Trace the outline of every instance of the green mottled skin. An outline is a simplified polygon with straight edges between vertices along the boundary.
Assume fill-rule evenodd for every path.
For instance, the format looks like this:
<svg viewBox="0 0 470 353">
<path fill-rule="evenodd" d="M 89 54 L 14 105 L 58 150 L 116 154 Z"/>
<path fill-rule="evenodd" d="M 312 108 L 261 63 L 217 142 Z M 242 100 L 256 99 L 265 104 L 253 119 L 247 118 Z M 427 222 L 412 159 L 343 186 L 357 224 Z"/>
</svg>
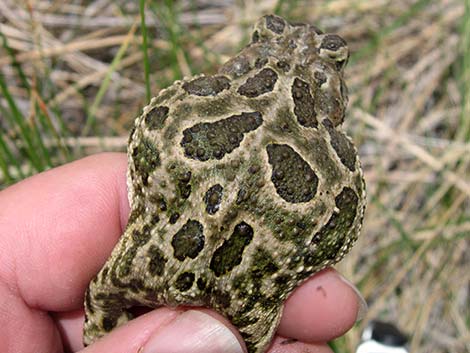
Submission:
<svg viewBox="0 0 470 353">
<path fill-rule="evenodd" d="M 176 82 L 153 99 L 136 120 L 129 142 L 128 188 L 131 211 L 127 228 L 103 268 L 90 284 L 85 300 L 86 318 L 83 341 L 88 344 L 132 318 L 129 308 L 137 305 L 149 307 L 187 305 L 210 307 L 225 316 L 239 329 L 250 353 L 260 353 L 267 349 L 278 324 L 284 300 L 306 278 L 325 267 L 336 263 L 347 253 L 359 234 L 365 205 L 365 189 L 357 153 L 351 141 L 341 129 L 347 102 L 343 73 L 348 57 L 347 45 L 339 36 L 323 33 L 310 25 L 291 25 L 277 16 L 264 16 L 255 25 L 251 43 L 222 67 L 217 75 L 189 78 Z"/>
</svg>

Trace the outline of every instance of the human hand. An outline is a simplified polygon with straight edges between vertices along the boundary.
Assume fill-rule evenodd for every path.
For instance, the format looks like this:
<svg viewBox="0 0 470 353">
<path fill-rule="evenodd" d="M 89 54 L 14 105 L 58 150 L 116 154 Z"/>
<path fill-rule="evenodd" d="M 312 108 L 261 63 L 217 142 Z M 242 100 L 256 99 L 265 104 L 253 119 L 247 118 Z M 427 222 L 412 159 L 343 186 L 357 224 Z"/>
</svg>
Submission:
<svg viewBox="0 0 470 353">
<path fill-rule="evenodd" d="M 100 154 L 83 159 L 29 178 L 0 192 L 0 340 L 3 352 L 41 353 L 62 352 L 136 352 L 189 353 L 242 352 L 243 342 L 234 327 L 219 315 L 208 309 L 160 308 L 151 311 L 114 330 L 94 344 L 83 349 L 82 334 L 84 317 L 83 298 L 90 279 L 97 273 L 106 260 L 125 227 L 129 211 L 125 175 L 127 161 L 124 154 Z M 331 268 L 315 275 L 297 288 L 287 300 L 277 335 L 268 353 L 283 352 L 332 352 L 326 342 L 345 333 L 364 312 L 365 304 L 353 287 Z"/>
</svg>

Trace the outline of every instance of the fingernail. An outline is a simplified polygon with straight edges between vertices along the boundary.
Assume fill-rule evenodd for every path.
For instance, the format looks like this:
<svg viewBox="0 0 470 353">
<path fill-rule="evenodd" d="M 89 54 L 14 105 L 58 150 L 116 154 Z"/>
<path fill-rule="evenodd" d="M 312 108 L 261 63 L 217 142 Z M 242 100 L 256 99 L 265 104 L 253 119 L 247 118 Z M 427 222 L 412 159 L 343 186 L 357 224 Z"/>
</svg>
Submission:
<svg viewBox="0 0 470 353">
<path fill-rule="evenodd" d="M 357 314 L 356 321 L 357 322 L 363 319 L 366 315 L 368 310 L 368 306 L 366 301 L 360 292 L 355 285 L 348 280 L 342 276 L 338 274 L 338 275 L 342 281 L 348 285 L 355 293 L 358 299 L 358 301 L 359 305 Z"/>
<path fill-rule="evenodd" d="M 167 326 L 153 335 L 146 344 L 143 353 L 203 353 L 217 353 L 221 352 L 236 353 L 244 353 L 238 340 L 229 328 L 213 317 L 200 311 L 190 310 L 181 314 Z"/>
</svg>

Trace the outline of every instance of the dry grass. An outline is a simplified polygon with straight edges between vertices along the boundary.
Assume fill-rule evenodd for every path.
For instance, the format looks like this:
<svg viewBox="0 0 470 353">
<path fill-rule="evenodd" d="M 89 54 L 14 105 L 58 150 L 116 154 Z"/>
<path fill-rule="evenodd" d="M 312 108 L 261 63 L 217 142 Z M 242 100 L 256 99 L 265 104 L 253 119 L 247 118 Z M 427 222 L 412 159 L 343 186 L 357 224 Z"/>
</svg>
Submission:
<svg viewBox="0 0 470 353">
<path fill-rule="evenodd" d="M 244 6 L 226 1 L 147 1 L 146 20 L 149 60 L 143 56 L 138 2 L 103 0 L 78 1 L 2 0 L 0 4 L 0 32 L 5 40 L 0 49 L 0 76 L 6 82 L 0 102 L 0 183 L 6 185 L 26 176 L 83 155 L 105 150 L 124 150 L 127 132 L 134 117 L 145 103 L 147 84 L 153 94 L 181 76 L 213 71 L 247 41 L 250 26 L 260 15 L 275 11 L 292 20 L 308 21 L 327 31 L 337 32 L 347 39 L 353 55 L 347 71 L 350 101 L 346 127 L 359 148 L 367 182 L 369 202 L 362 237 L 352 253 L 338 267 L 360 287 L 370 306 L 367 318 L 336 344 L 339 351 L 353 352 L 363 324 L 374 317 L 392 321 L 409 334 L 411 352 L 470 352 L 470 273 L 469 269 L 470 227 L 470 48 L 470 4 L 468 0 L 414 1 L 407 0 L 349 1 L 244 1 Z M 149 79 L 144 76 L 146 63 L 150 69 Z"/>
</svg>

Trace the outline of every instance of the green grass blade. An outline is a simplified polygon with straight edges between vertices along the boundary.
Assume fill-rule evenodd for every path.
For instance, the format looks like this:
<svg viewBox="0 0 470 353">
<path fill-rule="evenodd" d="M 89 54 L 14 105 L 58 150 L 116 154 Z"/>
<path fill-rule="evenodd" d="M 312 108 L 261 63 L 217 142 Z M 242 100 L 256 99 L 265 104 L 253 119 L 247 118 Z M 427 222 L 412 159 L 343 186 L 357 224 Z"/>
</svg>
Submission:
<svg viewBox="0 0 470 353">
<path fill-rule="evenodd" d="M 175 4 L 170 0 L 166 0 L 162 3 L 155 2 L 150 4 L 153 12 L 160 21 L 168 34 L 168 40 L 170 44 L 169 58 L 168 63 L 172 71 L 174 80 L 180 79 L 183 75 L 179 65 L 179 54 L 186 57 L 186 55 L 182 47 L 181 39 L 183 35 L 181 29 L 179 22 L 179 18 L 177 10 L 175 8 Z"/>
<path fill-rule="evenodd" d="M 25 178 L 25 176 L 18 160 L 15 156 L 14 152 L 10 150 L 8 142 L 8 136 L 4 133 L 0 133 L 0 148 L 2 151 L 2 156 L 3 160 L 7 165 L 14 166 L 16 170 L 16 176 L 13 176 L 13 179 L 21 178 Z M 10 114 L 0 103 L 0 113 L 4 115 L 1 116 L 6 116 Z M 7 172 L 10 173 L 10 167 Z"/>
<path fill-rule="evenodd" d="M 57 130 L 53 123 L 49 114 L 48 109 L 46 104 L 39 95 L 36 95 L 36 111 L 40 121 L 43 128 L 48 131 L 55 140 L 58 148 L 61 153 L 63 158 L 62 162 L 65 162 L 71 159 L 70 153 L 66 145 L 64 144 L 60 134 Z"/>
<path fill-rule="evenodd" d="M 273 13 L 280 16 L 282 13 L 283 6 L 285 2 L 285 0 L 278 0 L 275 7 L 273 11 Z"/>
<path fill-rule="evenodd" d="M 409 9 L 400 16 L 394 20 L 391 24 L 378 31 L 374 33 L 372 38 L 367 44 L 351 56 L 350 62 L 354 63 L 362 59 L 367 56 L 378 48 L 382 42 L 382 39 L 392 32 L 394 30 L 404 25 L 422 10 L 429 4 L 430 0 L 419 0 L 408 8 Z"/>
<path fill-rule="evenodd" d="M 18 126 L 20 131 L 20 135 L 25 144 L 25 149 L 30 161 L 34 168 L 38 171 L 44 170 L 46 166 L 44 164 L 41 157 L 37 152 L 37 146 L 35 146 L 31 132 L 25 122 L 22 114 L 18 108 L 7 86 L 2 72 L 0 72 L 0 91 L 3 95 L 7 103 L 11 113 L 12 123 Z"/>
<path fill-rule="evenodd" d="M 70 153 L 61 142 L 61 136 L 70 136 L 69 132 L 61 116 L 59 107 L 55 104 L 50 103 L 53 98 L 57 95 L 58 88 L 52 80 L 52 76 L 53 68 L 46 64 L 44 65 L 45 71 L 41 75 L 41 79 L 37 78 L 33 83 L 30 92 L 29 92 L 35 103 L 35 113 L 41 125 L 44 136 L 52 136 L 57 141 L 57 145 L 61 154 L 62 163 L 71 159 Z M 57 124 L 60 131 L 58 131 L 52 122 L 49 111 L 55 114 Z M 43 153 L 50 166 L 49 149 L 44 148 Z M 38 81 L 42 83 L 39 85 L 34 85 Z M 41 141 L 37 142 L 42 145 Z"/>
<path fill-rule="evenodd" d="M 126 38 L 121 45 L 116 55 L 112 61 L 106 74 L 100 86 L 96 96 L 93 103 L 90 108 L 88 116 L 82 133 L 85 137 L 94 125 L 96 120 L 96 113 L 101 102 L 110 84 L 111 76 L 116 70 L 116 68 L 121 61 L 129 45 L 130 41 L 133 36 L 135 32 L 137 27 L 135 21 Z"/>
<path fill-rule="evenodd" d="M 13 67 L 16 71 L 19 77 L 23 87 L 27 90 L 29 95 L 31 89 L 28 81 L 21 67 L 21 66 L 16 59 L 16 57 L 13 51 L 9 45 L 8 46 L 8 41 L 5 35 L 0 30 L 0 36 L 2 39 L 2 46 L 4 47 L 12 61 L 11 63 Z"/>
<path fill-rule="evenodd" d="M 0 186 L 2 181 L 5 181 L 7 184 L 11 184 L 14 180 L 9 171 L 8 163 L 7 160 L 11 160 L 7 154 L 9 153 L 8 148 L 3 138 L 2 134 L 0 134 L 0 169 L 3 174 L 3 176 L 0 180 Z M 1 185 L 0 188 L 1 190 Z"/>
<path fill-rule="evenodd" d="M 459 75 L 462 98 L 462 108 L 460 126 L 458 133 L 458 139 L 466 141 L 470 140 L 470 44 L 470 23 L 469 19 L 470 13 L 470 0 L 465 0 L 465 11 L 462 18 L 461 33 L 460 37 L 461 39 L 462 56 L 461 75 Z"/>
<path fill-rule="evenodd" d="M 140 0 L 140 13 L 141 21 L 142 43 L 142 49 L 144 57 L 144 74 L 145 78 L 146 98 L 147 104 L 151 99 L 150 76 L 150 66 L 148 54 L 148 37 L 145 19 L 145 0 Z"/>
<path fill-rule="evenodd" d="M 391 226 L 393 226 L 400 235 L 403 242 L 406 246 L 410 248 L 414 251 L 417 251 L 418 245 L 407 232 L 404 226 L 400 221 L 400 220 L 396 218 L 393 212 L 385 205 L 380 201 L 377 195 L 371 195 L 371 203 L 375 204 L 378 207 L 382 210 L 385 216 L 387 216 Z"/>
<path fill-rule="evenodd" d="M 49 167 L 53 165 L 51 158 L 49 149 L 45 147 L 43 140 L 39 124 L 42 123 L 43 117 L 38 111 L 36 104 L 35 103 L 34 112 L 34 117 L 31 122 L 30 128 L 33 134 L 33 138 L 36 140 L 35 144 L 38 148 L 38 151 L 41 152 L 42 159 L 44 160 L 44 164 Z"/>
<path fill-rule="evenodd" d="M 279 16 L 285 17 L 287 20 L 290 17 L 292 12 L 297 8 L 298 8 L 298 2 L 300 1 L 296 0 L 292 1 L 278 0 L 275 7 L 274 8 L 273 13 Z"/>
<path fill-rule="evenodd" d="M 42 170 L 46 166 L 51 166 L 51 161 L 48 150 L 43 146 L 42 139 L 40 132 L 34 122 L 31 127 L 25 123 L 24 118 L 17 107 L 15 102 L 8 90 L 8 87 L 5 83 L 2 90 L 8 101 L 8 104 L 11 111 L 10 117 L 13 125 L 19 126 L 23 140 L 26 145 L 26 149 L 32 163 L 37 170 Z M 30 98 L 32 89 L 24 73 L 20 64 L 19 64 L 13 51 L 8 44 L 8 40 L 4 34 L 0 32 L 0 36 L 2 39 L 2 45 L 11 59 L 12 66 L 15 70 L 18 76 L 23 88 L 25 88 Z M 42 158 L 43 162 L 39 163 Z"/>
</svg>

